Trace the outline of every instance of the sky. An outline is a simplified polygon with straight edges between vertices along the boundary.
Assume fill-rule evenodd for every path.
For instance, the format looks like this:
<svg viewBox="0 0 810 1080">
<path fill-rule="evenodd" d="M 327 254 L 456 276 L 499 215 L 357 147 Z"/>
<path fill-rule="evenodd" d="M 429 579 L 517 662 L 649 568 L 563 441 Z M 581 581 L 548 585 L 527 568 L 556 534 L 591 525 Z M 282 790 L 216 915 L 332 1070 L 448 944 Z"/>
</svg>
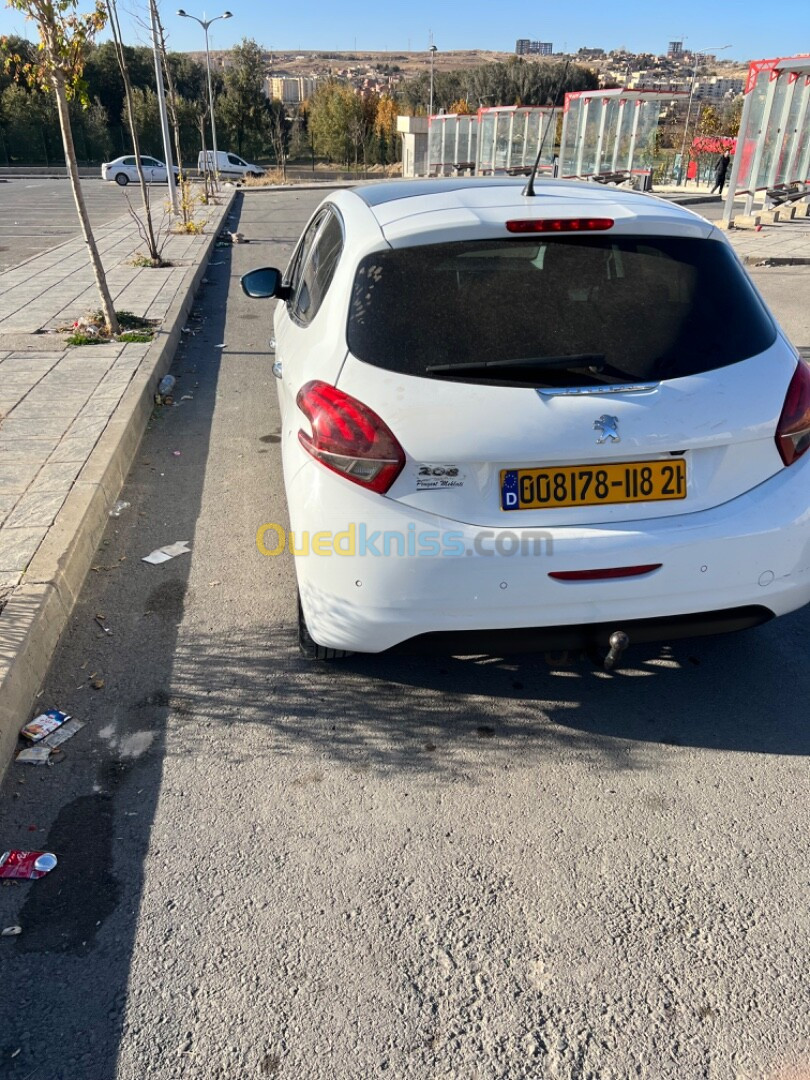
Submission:
<svg viewBox="0 0 810 1080">
<path fill-rule="evenodd" d="M 213 17 L 230 8 L 234 18 L 216 22 L 210 29 L 211 49 L 228 49 L 248 36 L 267 49 L 290 50 L 401 52 L 427 50 L 432 40 L 440 51 L 477 49 L 513 52 L 517 37 L 553 42 L 555 51 L 575 51 L 581 47 L 625 48 L 633 52 L 665 53 L 669 40 L 683 40 L 686 48 L 710 52 L 729 43 L 720 57 L 741 61 L 810 52 L 810 22 L 806 0 L 782 0 L 778 19 L 767 18 L 761 3 L 748 0 L 717 4 L 694 0 L 664 5 L 650 0 L 624 0 L 618 5 L 600 0 L 552 0 L 542 7 L 514 1 L 469 0 L 463 5 L 429 3 L 419 0 L 393 4 L 355 0 L 312 0 L 306 5 L 271 3 L 266 0 L 226 0 L 228 6 L 204 8 L 189 0 L 184 10 L 198 17 Z M 176 3 L 159 0 L 171 50 L 194 51 L 204 48 L 204 32 L 194 21 L 176 16 Z M 138 23 L 138 14 L 145 10 L 145 0 L 119 0 L 122 26 L 128 44 L 146 43 L 146 35 Z M 35 29 L 0 0 L 0 35 L 13 33 L 35 40 Z M 78 0 L 80 11 L 89 9 L 91 0 Z"/>
</svg>

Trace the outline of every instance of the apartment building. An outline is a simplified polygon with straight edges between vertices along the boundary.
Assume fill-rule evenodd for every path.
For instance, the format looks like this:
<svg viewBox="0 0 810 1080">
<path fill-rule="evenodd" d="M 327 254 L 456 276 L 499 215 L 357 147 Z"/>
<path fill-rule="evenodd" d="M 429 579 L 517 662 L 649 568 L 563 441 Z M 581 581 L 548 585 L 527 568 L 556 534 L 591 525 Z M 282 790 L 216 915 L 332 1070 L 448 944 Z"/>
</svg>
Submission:
<svg viewBox="0 0 810 1080">
<path fill-rule="evenodd" d="M 516 55 L 534 55 L 549 56 L 553 54 L 553 43 L 549 42 L 533 41 L 529 39 L 517 39 L 515 49 Z"/>
<path fill-rule="evenodd" d="M 299 104 L 306 100 L 314 94 L 317 83 L 317 78 L 300 76 L 296 77 L 282 76 L 265 78 L 265 94 L 272 100 L 278 100 L 285 104 Z"/>
</svg>

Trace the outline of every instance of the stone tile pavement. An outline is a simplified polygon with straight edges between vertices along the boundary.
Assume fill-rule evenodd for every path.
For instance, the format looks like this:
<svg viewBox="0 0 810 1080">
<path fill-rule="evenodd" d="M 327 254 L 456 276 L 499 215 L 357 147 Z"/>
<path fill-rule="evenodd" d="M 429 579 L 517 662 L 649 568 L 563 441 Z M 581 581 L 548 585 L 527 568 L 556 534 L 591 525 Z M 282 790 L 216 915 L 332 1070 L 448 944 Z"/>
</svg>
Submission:
<svg viewBox="0 0 810 1080">
<path fill-rule="evenodd" d="M 726 235 L 738 254 L 749 264 L 770 259 L 792 259 L 810 261 L 810 218 L 798 218 L 791 221 L 763 224 L 760 231 L 749 229 L 732 229 Z"/>
<path fill-rule="evenodd" d="M 84 241 L 76 238 L 0 274 L 0 608 L 21 581 L 151 345 L 116 343 L 70 348 L 62 335 L 50 331 L 100 307 Z M 97 229 L 95 233 L 116 308 L 162 322 L 186 280 L 189 268 L 199 262 L 226 208 L 208 208 L 213 219 L 202 236 L 177 235 L 169 238 L 163 255 L 173 266 L 163 269 L 133 267 L 132 259 L 144 247 L 134 222 L 128 215 Z"/>
<path fill-rule="evenodd" d="M 0 353 L 0 478 L 0 591 L 16 585 L 62 506 L 72 486 L 147 351 L 148 344 L 119 344 L 81 347 L 43 354 L 30 352 Z"/>
</svg>

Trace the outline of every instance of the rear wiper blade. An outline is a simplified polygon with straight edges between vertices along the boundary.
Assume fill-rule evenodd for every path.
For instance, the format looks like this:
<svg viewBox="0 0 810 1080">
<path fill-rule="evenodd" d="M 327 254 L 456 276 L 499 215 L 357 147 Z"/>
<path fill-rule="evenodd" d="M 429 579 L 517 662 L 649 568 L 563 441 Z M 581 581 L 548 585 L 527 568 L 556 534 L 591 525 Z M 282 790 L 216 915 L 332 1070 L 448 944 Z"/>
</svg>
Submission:
<svg viewBox="0 0 810 1080">
<path fill-rule="evenodd" d="M 590 368 L 601 370 L 600 366 L 604 361 L 604 354 L 587 353 L 556 356 L 475 362 L 462 364 L 444 364 L 427 366 L 426 373 L 433 375 L 458 374 L 481 374 L 496 373 L 500 369 L 534 371 L 549 369 L 569 368 L 573 369 Z"/>
</svg>

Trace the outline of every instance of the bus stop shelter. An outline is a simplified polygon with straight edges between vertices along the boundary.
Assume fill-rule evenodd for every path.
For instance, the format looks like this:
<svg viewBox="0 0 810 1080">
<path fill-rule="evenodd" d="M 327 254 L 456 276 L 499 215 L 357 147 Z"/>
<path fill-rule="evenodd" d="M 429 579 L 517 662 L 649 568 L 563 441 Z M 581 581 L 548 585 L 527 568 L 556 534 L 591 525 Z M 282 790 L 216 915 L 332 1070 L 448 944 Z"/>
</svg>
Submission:
<svg viewBox="0 0 810 1080">
<path fill-rule="evenodd" d="M 428 134 L 427 176 L 451 176 L 475 172 L 479 123 L 477 115 L 450 114 L 441 114 L 429 117 Z"/>
<path fill-rule="evenodd" d="M 480 175 L 528 175 L 534 164 L 542 144 L 539 171 L 549 172 L 553 168 L 555 136 L 555 122 L 560 110 L 549 107 L 532 107 L 505 106 L 479 108 L 478 151 L 476 173 Z"/>
<path fill-rule="evenodd" d="M 751 63 L 745 88 L 744 104 L 724 212 L 724 221 L 729 222 L 732 217 L 735 197 L 745 196 L 745 214 L 751 214 L 755 201 L 778 201 L 791 192 L 799 197 L 810 180 L 810 55 L 760 60 Z"/>
<path fill-rule="evenodd" d="M 566 94 L 560 154 L 560 175 L 571 178 L 599 178 L 607 175 L 652 167 L 655 150 L 655 137 L 662 110 L 671 102 L 687 95 L 680 91 L 655 91 L 618 88 L 609 90 L 578 91 Z"/>
</svg>

